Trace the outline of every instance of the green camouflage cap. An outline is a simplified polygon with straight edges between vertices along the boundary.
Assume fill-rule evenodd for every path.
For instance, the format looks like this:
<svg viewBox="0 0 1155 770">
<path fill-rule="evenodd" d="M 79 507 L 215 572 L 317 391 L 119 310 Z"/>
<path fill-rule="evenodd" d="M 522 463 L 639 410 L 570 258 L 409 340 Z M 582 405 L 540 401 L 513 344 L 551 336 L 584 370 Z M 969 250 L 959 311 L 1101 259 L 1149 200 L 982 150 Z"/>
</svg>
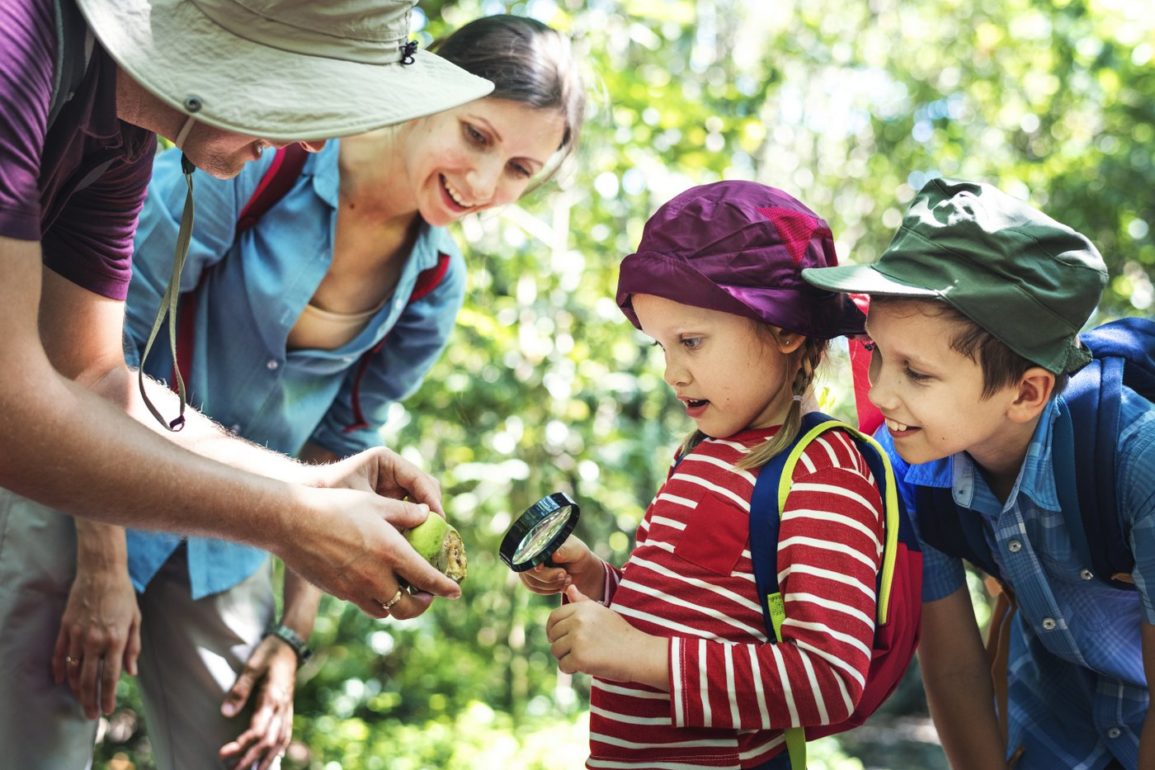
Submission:
<svg viewBox="0 0 1155 770">
<path fill-rule="evenodd" d="M 875 264 L 804 269 L 801 274 L 806 281 L 822 289 L 876 295 L 942 299 L 1024 358 L 1056 374 L 1073 371 L 1090 361 L 1090 354 L 1079 345 L 1077 335 L 1096 306 L 1107 279 L 1106 265 L 1088 238 L 990 185 L 938 178 L 927 183 L 911 202 L 901 227 Z"/>
</svg>

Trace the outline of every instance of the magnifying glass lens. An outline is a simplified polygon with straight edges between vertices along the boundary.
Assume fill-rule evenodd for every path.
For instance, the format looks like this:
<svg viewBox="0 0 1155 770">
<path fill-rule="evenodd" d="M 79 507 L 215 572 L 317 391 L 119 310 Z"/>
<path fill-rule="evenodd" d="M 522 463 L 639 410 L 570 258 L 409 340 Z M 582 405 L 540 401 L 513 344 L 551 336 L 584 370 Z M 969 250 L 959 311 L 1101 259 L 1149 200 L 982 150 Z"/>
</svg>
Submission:
<svg viewBox="0 0 1155 770">
<path fill-rule="evenodd" d="M 513 561 L 519 565 L 535 558 L 551 545 L 554 538 L 567 524 L 571 512 L 569 506 L 565 506 L 553 512 L 532 527 L 519 544 L 513 555 Z"/>
<path fill-rule="evenodd" d="M 540 564 L 549 564 L 549 559 L 573 530 L 580 515 L 580 508 L 574 500 L 564 493 L 558 492 L 542 498 L 516 519 L 504 536 L 499 551 L 502 560 L 512 569 L 519 572 L 529 570 Z"/>
</svg>

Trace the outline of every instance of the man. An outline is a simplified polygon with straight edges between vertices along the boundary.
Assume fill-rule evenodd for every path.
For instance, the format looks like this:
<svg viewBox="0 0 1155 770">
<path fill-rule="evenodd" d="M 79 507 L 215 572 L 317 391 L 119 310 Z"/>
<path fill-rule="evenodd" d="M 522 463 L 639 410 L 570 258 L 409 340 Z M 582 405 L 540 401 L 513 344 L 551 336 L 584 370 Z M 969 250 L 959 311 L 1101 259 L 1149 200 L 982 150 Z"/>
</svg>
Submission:
<svg viewBox="0 0 1155 770">
<path fill-rule="evenodd" d="M 459 589 L 412 551 L 396 529 L 412 526 L 440 507 L 437 482 L 391 452 L 378 449 L 326 467 L 309 467 L 241 441 L 191 411 L 184 429 L 170 434 L 144 410 L 121 348 L 123 309 L 135 226 L 158 133 L 178 143 L 193 164 L 219 177 L 233 174 L 264 147 L 358 132 L 445 109 L 485 95 L 492 85 L 406 44 L 410 0 L 351 0 L 340 5 L 293 0 L 77 0 L 80 12 L 66 0 L 7 0 L 0 8 L 0 255 L 0 487 L 0 538 L 0 680 L 13 701 L 0 704 L 1 743 L 7 752 L 25 745 L 30 754 L 9 759 L 20 767 L 64 767 L 52 755 L 69 749 L 66 722 L 78 708 L 65 687 L 46 687 L 51 643 L 77 560 L 119 557 L 124 547 L 123 531 L 100 522 L 228 537 L 271 550 L 304 578 L 375 616 L 415 617 L 437 596 L 457 597 Z M 87 625 L 94 628 L 81 657 L 68 656 L 79 678 L 102 687 L 107 707 L 123 658 L 132 608 L 93 606 Z M 176 408 L 164 387 L 148 382 L 149 395 L 166 414 Z M 73 66 L 83 75 L 49 122 Z M 73 520 L 54 509 L 74 514 L 86 547 L 78 554 Z M 400 591 L 401 577 L 422 593 Z"/>
</svg>

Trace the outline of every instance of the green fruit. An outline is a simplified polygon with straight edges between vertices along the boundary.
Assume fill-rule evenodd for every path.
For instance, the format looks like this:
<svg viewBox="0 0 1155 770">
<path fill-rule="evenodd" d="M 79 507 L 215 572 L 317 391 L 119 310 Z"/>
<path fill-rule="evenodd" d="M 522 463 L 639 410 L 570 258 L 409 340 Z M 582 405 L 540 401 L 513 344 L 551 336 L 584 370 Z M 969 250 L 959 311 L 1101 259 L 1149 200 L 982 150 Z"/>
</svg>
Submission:
<svg viewBox="0 0 1155 770">
<path fill-rule="evenodd" d="M 456 529 L 441 516 L 431 512 L 426 520 L 418 526 L 403 533 L 413 548 L 437 569 L 453 580 L 460 583 L 467 575 L 467 559 L 462 539 Z"/>
</svg>

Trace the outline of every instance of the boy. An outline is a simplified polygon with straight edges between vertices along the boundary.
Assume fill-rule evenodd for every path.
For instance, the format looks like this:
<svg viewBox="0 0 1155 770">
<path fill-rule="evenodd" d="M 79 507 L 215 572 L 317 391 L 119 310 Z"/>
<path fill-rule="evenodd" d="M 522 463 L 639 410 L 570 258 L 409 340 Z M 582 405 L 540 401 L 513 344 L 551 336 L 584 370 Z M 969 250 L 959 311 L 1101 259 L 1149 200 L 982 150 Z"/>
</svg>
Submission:
<svg viewBox="0 0 1155 770">
<path fill-rule="evenodd" d="M 915 509 L 915 487 L 946 487 L 963 516 L 978 516 L 993 559 L 1018 606 L 1010 630 L 1007 710 L 997 716 L 993 688 L 960 560 L 924 543 L 924 579 L 920 663 L 932 714 L 952 767 L 1025 769 L 1155 767 L 1155 727 L 1147 727 L 1148 677 L 1155 669 L 1155 612 L 1146 586 L 1155 576 L 1155 407 L 1139 395 L 1124 388 L 1117 448 L 1117 507 L 1135 562 L 1133 592 L 1110 586 L 1078 562 L 1058 499 L 1052 449 L 1066 378 L 1090 360 L 1077 335 L 1097 303 L 1107 275 L 1101 257 L 1087 238 L 988 185 L 938 179 L 927 184 L 914 199 L 896 236 L 875 265 L 806 269 L 803 278 L 822 289 L 871 295 L 867 331 L 874 343 L 870 397 L 886 418 L 880 438 L 894 457 L 906 503 Z M 954 512 L 936 509 L 915 511 L 925 539 L 928 521 Z M 1008 733 L 1000 732 L 999 717 L 1009 717 Z"/>
</svg>

